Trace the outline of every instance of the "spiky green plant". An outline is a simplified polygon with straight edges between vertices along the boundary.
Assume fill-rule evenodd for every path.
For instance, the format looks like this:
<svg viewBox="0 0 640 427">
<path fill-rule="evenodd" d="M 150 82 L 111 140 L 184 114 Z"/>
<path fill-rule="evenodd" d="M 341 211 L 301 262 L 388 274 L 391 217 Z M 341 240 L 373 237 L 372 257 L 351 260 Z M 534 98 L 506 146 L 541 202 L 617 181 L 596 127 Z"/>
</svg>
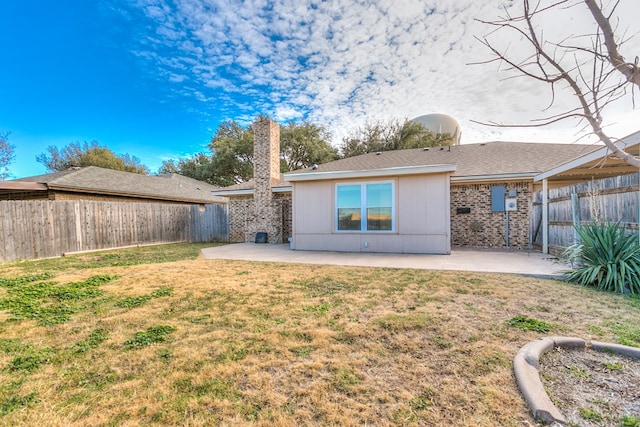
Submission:
<svg viewBox="0 0 640 427">
<path fill-rule="evenodd" d="M 592 223 L 580 226 L 576 228 L 581 241 L 573 245 L 565 251 L 564 256 L 575 267 L 571 270 L 563 271 L 567 280 L 584 286 L 591 286 L 600 290 L 619 293 L 628 293 L 640 295 L 640 246 L 637 233 L 629 233 L 618 223 Z"/>
</svg>

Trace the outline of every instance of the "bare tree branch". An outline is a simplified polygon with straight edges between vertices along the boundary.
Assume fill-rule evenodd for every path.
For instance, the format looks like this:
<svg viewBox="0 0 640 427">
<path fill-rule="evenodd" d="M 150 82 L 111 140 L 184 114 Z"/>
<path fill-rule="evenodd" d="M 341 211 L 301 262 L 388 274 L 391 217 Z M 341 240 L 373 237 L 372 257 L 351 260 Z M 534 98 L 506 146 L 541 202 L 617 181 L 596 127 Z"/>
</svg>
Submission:
<svg viewBox="0 0 640 427">
<path fill-rule="evenodd" d="M 610 19 L 619 3 L 617 1 L 609 16 L 605 17 L 601 7 L 596 0 L 584 0 L 599 27 L 604 39 L 604 43 L 607 49 L 609 60 L 612 66 L 625 76 L 628 82 L 640 87 L 640 70 L 638 67 L 638 58 L 636 57 L 633 63 L 626 62 L 624 58 L 620 53 L 616 41 L 615 35 L 610 23 Z"/>
<path fill-rule="evenodd" d="M 473 122 L 495 127 L 541 127 L 569 119 L 576 119 L 585 126 L 605 144 L 612 153 L 629 164 L 640 168 L 640 158 L 627 153 L 616 145 L 617 140 L 606 133 L 602 126 L 605 109 L 613 103 L 627 96 L 631 87 L 632 102 L 634 90 L 640 88 L 640 73 L 637 56 L 633 63 L 627 62 L 621 55 L 611 20 L 620 1 L 617 1 L 606 17 L 601 3 L 597 0 L 560 0 L 544 7 L 538 0 L 533 8 L 529 0 L 523 0 L 523 15 L 514 17 L 510 15 L 497 21 L 478 21 L 494 29 L 486 37 L 477 39 L 492 52 L 493 58 L 483 63 L 497 62 L 508 64 L 508 70 L 523 77 L 546 83 L 550 87 L 551 101 L 548 108 L 554 105 L 558 89 L 564 90 L 565 83 L 572 92 L 578 104 L 575 108 L 541 119 L 533 120 L 531 124 L 502 124 L 494 122 Z M 596 23 L 596 30 L 593 34 L 571 35 L 558 42 L 546 41 L 543 30 L 537 28 L 535 22 L 544 13 L 550 13 L 560 8 L 582 7 L 588 8 Z M 516 33 L 532 51 L 531 55 L 522 59 L 497 48 L 488 37 L 504 31 Z M 583 45 L 584 41 L 591 41 L 587 46 Z"/>
</svg>

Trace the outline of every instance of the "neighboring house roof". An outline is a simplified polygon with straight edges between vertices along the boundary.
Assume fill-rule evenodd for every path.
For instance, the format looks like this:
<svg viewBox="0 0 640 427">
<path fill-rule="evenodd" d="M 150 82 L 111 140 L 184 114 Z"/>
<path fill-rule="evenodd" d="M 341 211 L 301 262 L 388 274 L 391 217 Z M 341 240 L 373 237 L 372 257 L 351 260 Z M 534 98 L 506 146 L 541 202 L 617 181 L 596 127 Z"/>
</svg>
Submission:
<svg viewBox="0 0 640 427">
<path fill-rule="evenodd" d="M 233 196 L 253 194 L 254 188 L 254 180 L 252 179 L 241 183 L 217 189 L 212 192 L 213 195 L 222 196 Z M 291 184 L 283 179 L 281 174 L 281 179 L 271 178 L 271 187 L 273 192 L 290 192 L 292 189 Z"/>
<path fill-rule="evenodd" d="M 25 190 L 30 187 L 29 183 L 38 183 L 41 190 L 52 190 L 87 193 L 126 197 L 171 201 L 199 203 L 226 203 L 226 199 L 212 195 L 212 191 L 217 190 L 215 186 L 176 174 L 153 176 L 149 176 L 91 166 L 24 178 L 0 183 L 0 190 L 6 185 L 7 189 L 18 189 L 23 186 Z"/>
</svg>

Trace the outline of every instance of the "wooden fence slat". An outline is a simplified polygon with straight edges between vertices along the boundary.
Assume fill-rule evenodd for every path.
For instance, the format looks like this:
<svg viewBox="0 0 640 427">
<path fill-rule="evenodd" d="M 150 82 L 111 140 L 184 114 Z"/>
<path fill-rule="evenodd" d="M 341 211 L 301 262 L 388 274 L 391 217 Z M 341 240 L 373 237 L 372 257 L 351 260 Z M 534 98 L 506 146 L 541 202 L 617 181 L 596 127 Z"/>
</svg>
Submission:
<svg viewBox="0 0 640 427">
<path fill-rule="evenodd" d="M 621 176 L 590 181 L 553 189 L 549 191 L 549 245 L 557 249 L 565 248 L 575 242 L 572 221 L 571 195 L 577 193 L 580 222 L 584 224 L 598 220 L 604 222 L 620 222 L 629 231 L 639 230 L 638 220 L 640 199 L 639 194 L 639 174 L 635 173 Z M 534 224 L 542 214 L 542 195 L 540 191 L 534 196 L 533 210 Z M 530 231 L 535 244 L 541 244 L 541 236 L 535 234 L 535 228 Z"/>
<path fill-rule="evenodd" d="M 121 203 L 90 201 L 33 201 L 0 201 L 0 262 L 56 256 L 69 252 L 74 252 L 158 243 L 228 241 L 228 209 L 226 205 L 206 205 L 201 213 L 199 205 L 140 203 Z"/>
</svg>

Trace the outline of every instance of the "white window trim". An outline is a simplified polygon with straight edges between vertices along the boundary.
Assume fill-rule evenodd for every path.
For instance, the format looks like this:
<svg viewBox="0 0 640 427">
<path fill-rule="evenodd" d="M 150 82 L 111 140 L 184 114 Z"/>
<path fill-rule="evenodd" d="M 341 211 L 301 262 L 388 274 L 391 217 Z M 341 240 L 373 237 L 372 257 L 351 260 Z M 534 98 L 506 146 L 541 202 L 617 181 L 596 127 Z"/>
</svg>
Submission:
<svg viewBox="0 0 640 427">
<path fill-rule="evenodd" d="M 365 233 L 378 234 L 394 234 L 396 231 L 396 180 L 382 180 L 380 181 L 364 181 L 354 182 L 352 181 L 336 182 L 334 188 L 334 204 L 333 208 L 334 212 L 334 233 L 359 234 Z M 366 227 L 367 222 L 366 218 L 366 186 L 370 184 L 391 184 L 391 230 L 367 230 Z M 338 227 L 339 222 L 338 215 L 338 187 L 345 185 L 360 185 L 361 189 L 360 197 L 361 197 L 360 205 L 361 213 L 361 230 L 339 230 Z"/>
</svg>

